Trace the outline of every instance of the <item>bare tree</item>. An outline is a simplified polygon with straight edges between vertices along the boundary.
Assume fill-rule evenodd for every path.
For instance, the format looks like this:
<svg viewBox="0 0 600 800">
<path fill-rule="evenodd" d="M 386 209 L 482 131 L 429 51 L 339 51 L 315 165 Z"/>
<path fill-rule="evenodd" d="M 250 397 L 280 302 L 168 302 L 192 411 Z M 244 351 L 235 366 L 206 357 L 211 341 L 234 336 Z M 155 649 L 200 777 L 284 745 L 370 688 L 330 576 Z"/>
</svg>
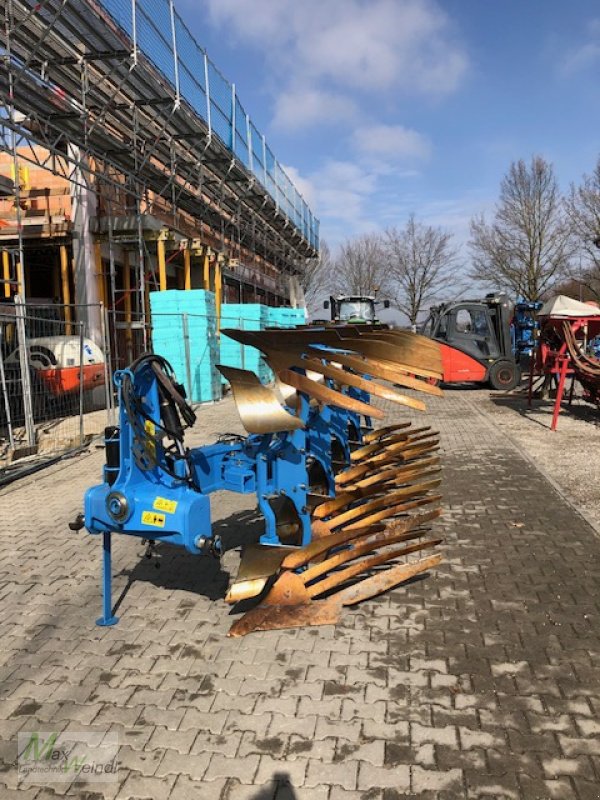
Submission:
<svg viewBox="0 0 600 800">
<path fill-rule="evenodd" d="M 441 291 L 448 281 L 456 265 L 457 252 L 452 243 L 452 235 L 439 228 L 418 223 L 412 213 L 403 229 L 398 230 L 395 226 L 384 231 L 383 245 L 390 277 L 389 290 L 393 304 L 408 317 L 411 325 L 415 326 L 421 312 L 439 297 Z"/>
<path fill-rule="evenodd" d="M 512 163 L 501 184 L 500 195 L 493 222 L 489 225 L 482 214 L 471 221 L 472 278 L 491 284 L 496 287 L 510 290 L 518 296 L 531 301 L 537 300 L 567 272 L 574 249 L 569 225 L 552 165 L 539 156 L 534 156 L 529 166 L 522 160 Z"/>
<path fill-rule="evenodd" d="M 582 184 L 577 187 L 572 185 L 566 204 L 567 212 L 573 234 L 581 259 L 578 263 L 576 271 L 572 270 L 569 276 L 587 290 L 586 294 L 590 294 L 593 299 L 600 300 L 600 160 L 599 158 L 592 175 L 584 175 Z"/>
<path fill-rule="evenodd" d="M 374 295 L 387 296 L 388 283 L 386 271 L 385 259 L 380 236 L 373 234 L 363 234 L 342 244 L 334 265 L 332 285 L 334 291 L 344 295 Z"/>
<path fill-rule="evenodd" d="M 320 245 L 319 258 L 307 260 L 304 271 L 300 277 L 300 284 L 304 292 L 306 305 L 309 309 L 317 307 L 329 294 L 332 290 L 333 284 L 333 273 L 334 271 L 332 259 L 328 244 L 323 240 Z"/>
</svg>

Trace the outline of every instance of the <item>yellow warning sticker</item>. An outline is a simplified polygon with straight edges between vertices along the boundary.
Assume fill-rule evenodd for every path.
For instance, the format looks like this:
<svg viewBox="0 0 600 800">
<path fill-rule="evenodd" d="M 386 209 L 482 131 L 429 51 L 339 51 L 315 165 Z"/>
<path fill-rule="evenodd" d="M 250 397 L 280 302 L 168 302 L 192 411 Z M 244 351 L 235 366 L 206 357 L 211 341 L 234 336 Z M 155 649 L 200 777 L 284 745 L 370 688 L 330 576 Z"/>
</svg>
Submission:
<svg viewBox="0 0 600 800">
<path fill-rule="evenodd" d="M 155 444 L 156 427 L 154 423 L 150 420 L 146 420 L 144 424 L 145 431 L 149 438 L 146 445 L 146 448 L 151 458 L 156 458 L 156 442 Z"/>
<path fill-rule="evenodd" d="M 141 516 L 141 520 L 142 524 L 155 527 L 163 528 L 165 525 L 166 518 L 164 514 L 159 513 L 152 511 L 143 511 Z"/>
<path fill-rule="evenodd" d="M 173 514 L 175 513 L 178 505 L 178 502 L 163 497 L 157 496 L 153 503 L 153 509 L 166 512 L 166 513 Z"/>
</svg>

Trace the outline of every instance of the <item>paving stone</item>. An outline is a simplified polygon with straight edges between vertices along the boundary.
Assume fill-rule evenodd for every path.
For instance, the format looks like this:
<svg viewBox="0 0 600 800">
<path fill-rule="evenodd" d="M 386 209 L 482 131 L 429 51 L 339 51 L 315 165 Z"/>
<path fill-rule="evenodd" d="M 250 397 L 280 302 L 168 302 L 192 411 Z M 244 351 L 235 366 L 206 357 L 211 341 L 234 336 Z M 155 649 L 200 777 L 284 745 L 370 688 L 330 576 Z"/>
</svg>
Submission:
<svg viewBox="0 0 600 800">
<path fill-rule="evenodd" d="M 178 776 L 176 781 L 171 790 L 169 796 L 169 800 L 218 800 L 223 797 L 226 790 L 227 781 L 223 779 L 216 781 L 206 782 L 202 782 L 190 779 L 187 775 L 182 774 Z"/>
<path fill-rule="evenodd" d="M 509 772 L 503 775 L 487 775 L 484 773 L 465 770 L 465 777 L 467 788 L 467 798 L 488 798 L 491 800 L 517 800 L 521 795 L 517 774 Z"/>
<path fill-rule="evenodd" d="M 341 737 L 350 740 L 357 740 L 360 735 L 362 726 L 361 722 L 354 721 L 334 722 L 330 721 L 322 717 L 318 717 L 314 738 L 318 740 L 333 737 Z"/>
<path fill-rule="evenodd" d="M 250 732 L 246 732 L 242 736 L 237 752 L 238 757 L 243 758 L 250 754 L 262 755 L 266 754 L 274 756 L 281 756 L 283 752 L 287 750 L 288 741 L 286 737 L 278 736 L 269 736 L 263 739 Z"/>
<path fill-rule="evenodd" d="M 299 718 L 290 717 L 277 714 L 272 714 L 271 721 L 268 730 L 269 736 L 274 736 L 295 734 L 309 738 L 313 737 L 316 729 L 317 719 L 316 715 L 309 715 Z"/>
<path fill-rule="evenodd" d="M 418 765 L 411 768 L 411 787 L 413 792 L 420 793 L 430 791 L 438 792 L 450 790 L 462 789 L 463 783 L 463 771 L 459 769 L 452 769 L 443 771 L 437 770 L 424 769 Z"/>
<path fill-rule="evenodd" d="M 118 753 L 119 770 L 131 771 L 140 773 L 146 776 L 151 776 L 155 774 L 156 770 L 162 759 L 164 751 L 160 749 L 153 749 L 145 751 L 136 750 L 127 745 L 120 745 Z"/>
<path fill-rule="evenodd" d="M 410 768 L 406 765 L 400 765 L 388 768 L 374 766 L 366 762 L 361 762 L 359 767 L 357 787 L 361 790 L 380 789 L 389 788 L 394 789 L 401 793 L 405 793 L 410 790 Z"/>
<path fill-rule="evenodd" d="M 600 788 L 597 780 L 588 781 L 575 777 L 571 780 L 575 787 L 576 794 L 579 800 L 597 800 L 600 795 Z"/>
<path fill-rule="evenodd" d="M 213 781 L 224 778 L 237 778 L 241 783 L 248 784 L 254 783 L 254 778 L 257 772 L 259 764 L 259 756 L 255 755 L 250 755 L 243 758 L 230 758 L 217 754 L 213 754 L 209 766 L 205 775 L 205 780 L 209 781 Z"/>
<path fill-rule="evenodd" d="M 385 742 L 382 740 L 375 740 L 359 744 L 342 739 L 338 739 L 334 759 L 337 762 L 344 762 L 350 759 L 353 761 L 365 761 L 375 766 L 383 766 L 385 759 Z"/>
<path fill-rule="evenodd" d="M 290 736 L 287 745 L 285 756 L 288 761 L 298 758 L 303 759 L 309 758 L 318 760 L 329 763 L 335 761 L 336 749 L 336 740 L 332 738 L 318 740 L 308 739 L 298 736 Z"/>
<path fill-rule="evenodd" d="M 388 708 L 388 704 L 383 701 L 378 701 L 370 703 L 362 703 L 353 699 L 343 699 L 341 706 L 341 719 L 345 721 L 349 720 L 360 719 L 366 720 L 370 719 L 374 721 L 383 723 L 386 719 Z"/>
<path fill-rule="evenodd" d="M 520 775 L 519 780 L 523 797 L 528 798 L 548 798 L 548 800 L 566 800 L 571 797 L 576 797 L 575 792 L 570 779 L 566 778 L 551 780 L 542 780 L 525 775 Z"/>
<path fill-rule="evenodd" d="M 408 742 L 410 734 L 409 722 L 401 720 L 393 724 L 376 722 L 367 718 L 363 724 L 362 735 L 365 740 L 382 738 L 388 741 L 400 741 L 406 743 Z"/>
<path fill-rule="evenodd" d="M 185 755 L 189 753 L 196 738 L 197 734 L 195 730 L 180 730 L 176 731 L 170 730 L 164 727 L 155 727 L 147 747 L 151 748 L 158 748 L 175 750 L 180 754 Z"/>
<path fill-rule="evenodd" d="M 577 738 L 571 738 L 559 735 L 559 743 L 562 751 L 566 757 L 581 755 L 600 755 L 600 738 L 591 738 L 587 739 Z"/>
<path fill-rule="evenodd" d="M 410 729 L 411 743 L 418 745 L 425 742 L 450 746 L 458 746 L 458 739 L 456 726 L 445 726 L 441 728 L 427 727 L 413 722 Z"/>
<path fill-rule="evenodd" d="M 133 727 L 138 719 L 141 715 L 143 710 L 140 706 L 133 707 L 117 706 L 110 704 L 105 704 L 93 718 L 96 724 L 109 726 L 114 723 L 128 727 Z M 72 708 L 67 711 L 64 706 L 62 710 L 67 716 L 65 717 L 73 721 L 76 719 L 83 722 L 82 715 L 76 711 L 74 715 Z"/>
<path fill-rule="evenodd" d="M 499 733 L 491 733 L 479 730 L 473 730 L 463 727 L 458 728 L 462 748 L 466 750 L 473 748 L 481 748 L 483 749 L 496 748 L 500 749 L 506 746 L 506 741 L 504 736 Z M 444 744 L 444 742 L 439 743 Z"/>
<path fill-rule="evenodd" d="M 600 721 L 594 720 L 589 720 L 581 718 L 576 720 L 577 727 L 581 732 L 583 736 L 591 736 L 600 735 Z"/>
<path fill-rule="evenodd" d="M 561 776 L 578 776 L 590 780 L 594 778 L 594 770 L 591 761 L 584 756 L 579 758 L 542 758 L 542 766 L 548 778 L 555 778 Z"/>
<path fill-rule="evenodd" d="M 346 789 L 353 789 L 357 788 L 358 761 L 346 761 L 342 763 L 331 763 L 325 764 L 319 761 L 309 760 L 305 783 L 307 787 L 317 786 L 326 780 L 329 785 L 338 785 Z"/>
<path fill-rule="evenodd" d="M 179 729 L 185 713 L 184 709 L 166 709 L 158 708 L 147 704 L 142 711 L 137 721 L 136 719 L 136 725 L 141 725 L 162 726 L 174 731 Z"/>
<path fill-rule="evenodd" d="M 228 758 L 234 758 L 237 752 L 242 738 L 242 732 L 229 733 L 225 735 L 214 735 L 204 731 L 199 733 L 194 742 L 190 751 L 190 755 L 195 755 L 207 753 L 218 753 Z"/>
<path fill-rule="evenodd" d="M 244 714 L 236 712 L 230 712 L 223 727 L 223 731 L 226 736 L 232 731 L 250 731 L 261 737 L 266 737 L 267 731 L 271 723 L 273 716 L 269 714 Z"/>
<path fill-rule="evenodd" d="M 153 726 L 143 726 L 132 728 L 126 728 L 121 725 L 114 724 L 108 729 L 110 733 L 116 733 L 118 737 L 119 745 L 127 745 L 133 749 L 143 751 L 155 730 Z"/>
<path fill-rule="evenodd" d="M 140 775 L 139 773 L 131 772 L 125 781 L 118 794 L 119 799 L 126 800 L 132 799 L 139 800 L 168 800 L 172 788 L 176 780 L 175 776 L 169 776 L 165 778 L 148 777 Z"/>
<path fill-rule="evenodd" d="M 310 788 L 302 787 L 298 788 L 290 785 L 285 785 L 279 784 L 274 800 L 327 800 L 330 796 L 330 785 L 325 785 L 311 786 Z M 256 800 L 256 795 L 253 799 Z"/>
<path fill-rule="evenodd" d="M 32 800 L 39 796 L 39 787 L 11 789 L 4 785 L 3 786 L 0 780 L 0 795 L 3 800 Z"/>
<path fill-rule="evenodd" d="M 190 730 L 195 731 L 204 730 L 216 734 L 222 733 L 229 716 L 225 710 L 218 713 L 200 712 L 193 708 L 187 710 L 179 726 L 179 730 L 184 731 Z"/>
<path fill-rule="evenodd" d="M 294 788 L 299 787 L 313 785 L 305 781 L 307 773 L 307 767 L 310 763 L 307 759 L 283 760 L 274 758 L 268 755 L 264 755 L 260 757 L 260 763 L 255 782 L 259 784 L 268 782 L 274 778 L 278 778 L 283 782 L 288 781 Z M 322 762 L 318 762 L 323 773 L 324 766 Z M 326 770 L 329 771 L 330 765 L 327 765 Z"/>
<path fill-rule="evenodd" d="M 172 775 L 186 775 L 195 781 L 200 781 L 206 772 L 212 756 L 210 753 L 194 754 L 184 754 L 172 749 L 162 751 L 162 757 L 159 764 L 156 767 L 154 774 L 158 777 L 164 777 Z"/>
</svg>

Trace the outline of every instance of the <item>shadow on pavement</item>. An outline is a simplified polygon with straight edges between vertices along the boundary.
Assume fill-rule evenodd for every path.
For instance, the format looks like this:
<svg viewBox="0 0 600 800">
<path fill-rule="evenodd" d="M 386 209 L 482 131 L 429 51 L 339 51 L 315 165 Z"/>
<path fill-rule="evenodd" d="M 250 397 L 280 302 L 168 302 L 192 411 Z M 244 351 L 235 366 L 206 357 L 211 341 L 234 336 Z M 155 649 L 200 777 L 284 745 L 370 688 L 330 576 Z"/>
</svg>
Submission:
<svg viewBox="0 0 600 800">
<path fill-rule="evenodd" d="M 291 783 L 290 777 L 289 773 L 282 772 L 278 772 L 273 775 L 270 783 L 259 789 L 257 793 L 252 795 L 250 800 L 297 800 L 297 796 Z"/>
<path fill-rule="evenodd" d="M 490 394 L 490 401 L 495 405 L 502 408 L 507 408 L 541 427 L 549 429 L 554 408 L 555 397 L 551 397 L 547 399 L 533 398 L 531 407 L 529 407 L 527 394 L 518 393 L 497 395 Z M 600 418 L 597 407 L 584 401 L 579 397 L 575 396 L 571 405 L 569 406 L 566 399 L 561 404 L 561 417 L 565 415 L 596 426 L 600 425 Z M 547 419 L 537 419 L 532 415 L 536 412 L 541 412 L 547 415 Z"/>
<path fill-rule="evenodd" d="M 146 551 L 131 570 L 123 570 L 118 574 L 127 576 L 127 583 L 115 603 L 113 613 L 117 612 L 135 582 L 140 581 L 165 589 L 178 589 L 215 600 L 224 599 L 229 585 L 230 573 L 223 570 L 219 559 L 206 555 L 192 555 L 182 548 L 160 543 L 156 547 Z M 224 553 L 235 548 L 258 539 L 263 529 L 263 517 L 255 510 L 244 510 L 233 514 L 228 517 L 214 521 L 212 527 L 213 535 L 221 535 Z"/>
</svg>

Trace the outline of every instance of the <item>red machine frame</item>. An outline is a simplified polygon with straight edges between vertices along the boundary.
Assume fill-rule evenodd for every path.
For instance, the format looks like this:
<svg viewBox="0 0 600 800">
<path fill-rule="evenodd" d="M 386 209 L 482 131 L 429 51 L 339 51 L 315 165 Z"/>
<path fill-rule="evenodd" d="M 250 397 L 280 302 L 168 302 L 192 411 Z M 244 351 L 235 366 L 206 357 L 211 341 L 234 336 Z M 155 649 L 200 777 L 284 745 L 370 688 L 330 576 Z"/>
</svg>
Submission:
<svg viewBox="0 0 600 800">
<path fill-rule="evenodd" d="M 572 402 L 575 377 L 581 382 L 584 388 L 586 399 L 594 403 L 600 403 L 600 373 L 596 382 L 578 366 L 578 361 L 573 350 L 573 343 L 586 345 L 590 340 L 600 335 L 600 315 L 589 316 L 573 317 L 558 316 L 545 318 L 541 323 L 540 336 L 530 368 L 528 394 L 528 408 L 532 405 L 533 383 L 536 376 L 554 376 L 558 382 L 551 427 L 552 431 L 556 430 L 565 388 L 566 380 L 569 376 L 573 378 L 570 389 L 568 404 Z M 570 331 L 571 344 L 567 341 L 566 330 Z M 600 372 L 600 360 L 597 366 Z"/>
</svg>

